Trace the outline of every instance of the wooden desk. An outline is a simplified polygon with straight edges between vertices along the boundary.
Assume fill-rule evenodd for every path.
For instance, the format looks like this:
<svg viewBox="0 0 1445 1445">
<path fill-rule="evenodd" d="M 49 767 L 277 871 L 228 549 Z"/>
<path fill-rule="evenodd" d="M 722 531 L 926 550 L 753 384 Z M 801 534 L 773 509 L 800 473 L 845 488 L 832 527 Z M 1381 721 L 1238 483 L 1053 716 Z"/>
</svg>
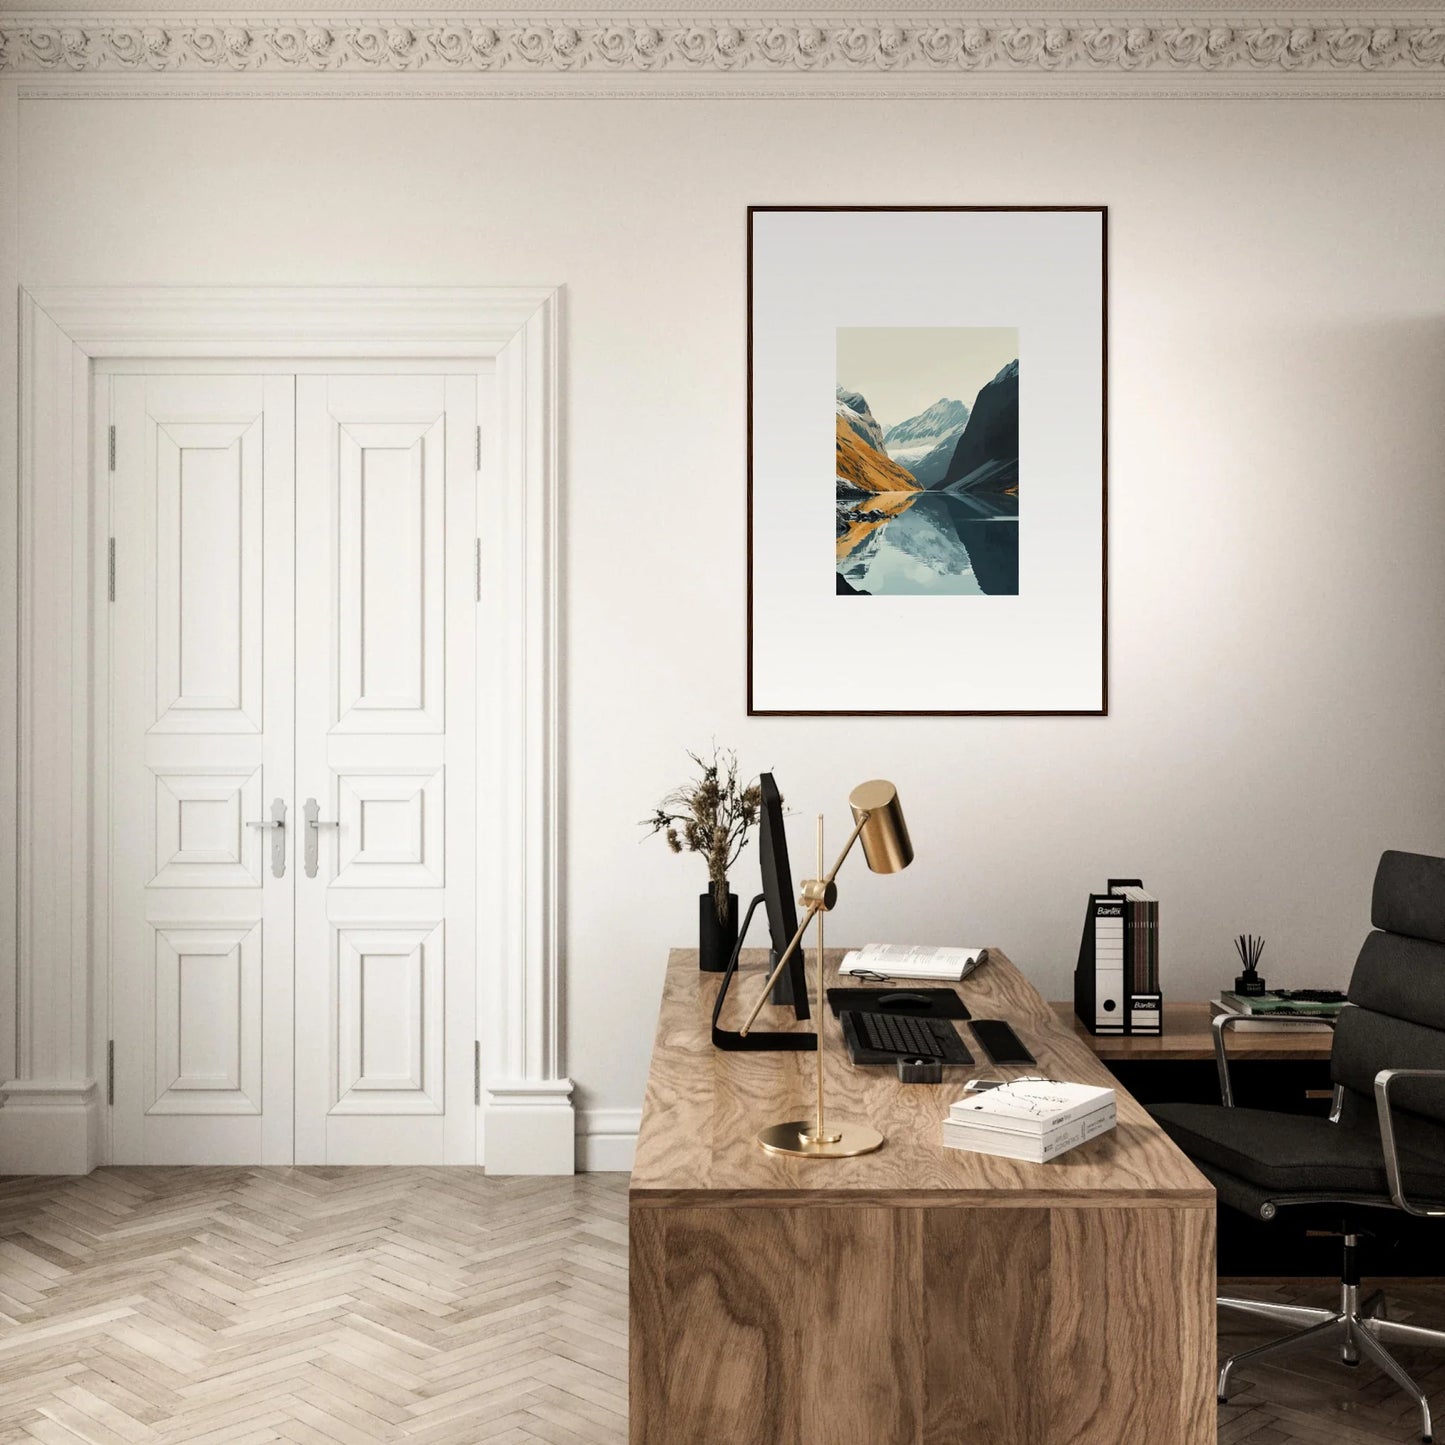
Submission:
<svg viewBox="0 0 1445 1445">
<path fill-rule="evenodd" d="M 813 1054 L 715 1052 L 708 1027 L 719 976 L 698 974 L 693 951 L 670 954 L 630 1194 L 631 1284 L 631 1440 L 634 1445 L 1145 1445 L 1204 1445 L 1215 1440 L 1214 1191 L 1132 1098 L 1119 1091 L 1118 1129 L 1045 1166 L 942 1148 L 941 1121 L 969 1074 L 942 1086 L 903 1086 L 889 1071 L 852 1067 L 830 1014 L 824 1051 L 829 1106 L 839 1114 L 870 1121 L 888 1140 L 881 1152 L 848 1161 L 803 1160 L 766 1155 L 752 1139 L 759 1126 L 810 1112 Z M 1051 1075 L 1113 1085 L 1112 1076 L 1005 958 L 999 953 L 960 989 L 975 1017 L 1007 1017 Z M 761 985 L 764 953 L 749 950 L 727 1021 L 736 1028 Z"/>
<path fill-rule="evenodd" d="M 1057 1001 L 1051 1005 L 1064 1023 L 1100 1058 L 1106 1061 L 1215 1061 L 1211 1024 L 1212 1008 L 1207 1002 L 1166 1002 L 1163 1007 L 1163 1034 L 1157 1037 L 1092 1036 L 1075 1015 L 1072 1002 Z M 1228 1051 L 1231 1059 L 1262 1061 L 1328 1061 L 1333 1035 L 1328 1032 L 1294 1029 L 1266 1032 L 1237 1028 L 1229 1032 Z"/>
</svg>

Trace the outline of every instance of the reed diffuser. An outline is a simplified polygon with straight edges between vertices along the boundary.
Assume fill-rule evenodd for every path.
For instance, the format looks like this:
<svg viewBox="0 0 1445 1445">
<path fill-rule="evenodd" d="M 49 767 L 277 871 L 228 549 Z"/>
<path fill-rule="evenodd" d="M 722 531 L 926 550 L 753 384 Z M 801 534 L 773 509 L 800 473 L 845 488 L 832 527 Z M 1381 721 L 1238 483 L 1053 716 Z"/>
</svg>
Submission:
<svg viewBox="0 0 1445 1445">
<path fill-rule="evenodd" d="M 1267 991 L 1265 982 L 1257 972 L 1264 945 L 1264 938 L 1252 935 L 1239 935 L 1234 942 L 1244 971 L 1236 977 L 1234 992 L 1239 995 L 1253 997 L 1262 995 Z"/>
</svg>

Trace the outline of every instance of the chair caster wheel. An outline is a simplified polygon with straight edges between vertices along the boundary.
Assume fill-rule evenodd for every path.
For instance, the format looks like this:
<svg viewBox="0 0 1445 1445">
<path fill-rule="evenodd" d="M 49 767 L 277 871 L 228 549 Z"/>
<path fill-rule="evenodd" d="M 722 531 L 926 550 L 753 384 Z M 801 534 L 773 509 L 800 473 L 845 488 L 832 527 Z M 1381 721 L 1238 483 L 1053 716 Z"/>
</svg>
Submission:
<svg viewBox="0 0 1445 1445">
<path fill-rule="evenodd" d="M 1355 1368 L 1359 1366 L 1361 1360 L 1357 1359 L 1352 1360 L 1346 1359 L 1342 1359 L 1341 1363 L 1348 1367 Z"/>
</svg>

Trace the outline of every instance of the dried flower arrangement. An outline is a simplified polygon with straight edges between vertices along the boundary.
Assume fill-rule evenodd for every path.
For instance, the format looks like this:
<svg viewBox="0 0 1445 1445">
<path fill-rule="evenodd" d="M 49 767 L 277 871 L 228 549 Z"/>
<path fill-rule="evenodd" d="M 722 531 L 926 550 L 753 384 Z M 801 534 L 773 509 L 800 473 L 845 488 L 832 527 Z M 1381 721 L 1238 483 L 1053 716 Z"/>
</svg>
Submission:
<svg viewBox="0 0 1445 1445">
<path fill-rule="evenodd" d="M 689 751 L 688 755 L 701 771 L 699 777 L 676 788 L 661 800 L 651 817 L 641 824 L 655 834 L 662 831 L 673 853 L 688 851 L 705 856 L 713 897 L 719 921 L 725 923 L 728 913 L 728 872 L 747 844 L 748 834 L 759 820 L 760 790 L 756 781 L 743 786 L 739 780 L 736 752 L 714 746 L 711 762 Z"/>
</svg>

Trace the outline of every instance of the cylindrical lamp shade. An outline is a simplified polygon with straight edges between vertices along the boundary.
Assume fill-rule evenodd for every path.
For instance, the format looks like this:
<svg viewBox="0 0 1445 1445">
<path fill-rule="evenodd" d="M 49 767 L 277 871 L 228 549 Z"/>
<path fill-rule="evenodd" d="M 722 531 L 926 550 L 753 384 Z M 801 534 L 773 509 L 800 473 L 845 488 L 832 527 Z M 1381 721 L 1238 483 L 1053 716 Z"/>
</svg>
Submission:
<svg viewBox="0 0 1445 1445">
<path fill-rule="evenodd" d="M 858 785 L 852 792 L 849 799 L 855 822 L 863 822 L 860 838 L 868 865 L 873 872 L 894 873 L 905 868 L 913 861 L 914 852 L 895 786 L 886 780 L 873 780 Z"/>
</svg>

